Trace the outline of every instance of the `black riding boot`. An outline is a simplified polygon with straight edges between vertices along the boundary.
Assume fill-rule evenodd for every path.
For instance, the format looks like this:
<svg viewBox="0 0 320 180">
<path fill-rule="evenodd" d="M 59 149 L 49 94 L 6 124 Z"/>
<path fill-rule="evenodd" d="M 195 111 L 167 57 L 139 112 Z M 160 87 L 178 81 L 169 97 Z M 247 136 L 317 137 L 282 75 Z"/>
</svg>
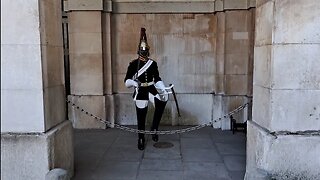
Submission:
<svg viewBox="0 0 320 180">
<path fill-rule="evenodd" d="M 153 98 L 155 99 L 155 108 L 151 130 L 156 130 L 157 132 L 159 124 L 162 117 L 162 115 L 164 111 L 167 101 L 162 101 L 157 98 Z M 157 139 L 159 139 L 157 134 L 153 134 L 152 136 L 152 140 L 156 142 L 159 140 Z"/>
<path fill-rule="evenodd" d="M 149 107 L 142 108 L 138 108 L 136 105 L 137 118 L 138 130 L 145 130 L 145 124 L 146 116 L 148 108 Z M 138 136 L 139 137 L 138 142 L 138 149 L 140 150 L 144 150 L 145 146 L 145 140 L 144 135 L 143 133 L 139 133 Z"/>
</svg>

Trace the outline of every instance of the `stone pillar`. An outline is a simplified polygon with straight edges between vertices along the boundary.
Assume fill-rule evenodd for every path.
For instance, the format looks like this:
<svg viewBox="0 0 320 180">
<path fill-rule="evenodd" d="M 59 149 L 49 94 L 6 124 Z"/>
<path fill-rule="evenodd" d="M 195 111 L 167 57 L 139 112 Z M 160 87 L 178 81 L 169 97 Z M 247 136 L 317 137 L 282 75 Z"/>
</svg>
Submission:
<svg viewBox="0 0 320 180">
<path fill-rule="evenodd" d="M 217 13 L 216 48 L 216 79 L 215 88 L 216 94 L 214 97 L 214 102 L 217 102 L 212 116 L 220 117 L 250 100 L 252 96 L 252 71 L 253 65 L 252 61 L 253 57 L 253 53 L 254 21 L 254 9 L 250 9 L 248 10 L 243 10 L 219 12 Z M 243 122 L 249 119 L 246 112 L 245 114 L 246 109 L 232 116 L 239 122 Z M 230 129 L 230 122 L 229 117 L 220 122 L 222 129 Z"/>
<path fill-rule="evenodd" d="M 256 179 L 270 177 L 277 179 L 319 179 L 320 175 L 320 74 L 319 68 L 320 66 L 320 4 L 318 0 L 297 0 L 293 1 L 287 0 L 257 0 L 256 23 L 256 32 L 254 60 L 253 113 L 253 120 L 248 123 L 247 160 L 246 179 Z"/>
<path fill-rule="evenodd" d="M 1 40 L 1 142 L 1 179 L 44 179 L 47 172 L 54 168 L 62 168 L 68 170 L 70 177 L 73 173 L 73 133 L 70 121 L 66 121 L 63 64 L 63 57 L 61 1 L 47 1 L 41 0 L 21 1 L 1 0 Z"/>
<path fill-rule="evenodd" d="M 105 103 L 106 101 L 105 110 L 107 119 L 111 122 L 114 122 L 115 117 L 114 112 L 115 111 L 114 106 L 114 97 L 113 92 L 114 94 L 113 85 L 113 81 L 112 60 L 112 45 L 111 40 L 112 42 L 111 29 L 111 16 L 112 6 L 111 1 L 104 1 L 104 10 L 102 14 L 102 35 L 103 57 L 103 64 L 104 70 L 103 68 L 104 78 L 104 85 Z"/>
<path fill-rule="evenodd" d="M 68 98 L 74 103 L 80 106 L 90 112 L 104 119 L 106 118 L 105 113 L 104 79 L 103 72 L 104 67 L 103 56 L 102 21 L 103 0 L 94 0 L 90 1 L 86 0 L 78 1 L 80 0 L 67 0 L 67 6 L 69 25 L 69 32 L 70 76 L 70 80 L 71 94 Z M 106 125 L 97 120 L 70 106 L 69 107 L 69 116 L 75 128 L 105 128 Z"/>
</svg>

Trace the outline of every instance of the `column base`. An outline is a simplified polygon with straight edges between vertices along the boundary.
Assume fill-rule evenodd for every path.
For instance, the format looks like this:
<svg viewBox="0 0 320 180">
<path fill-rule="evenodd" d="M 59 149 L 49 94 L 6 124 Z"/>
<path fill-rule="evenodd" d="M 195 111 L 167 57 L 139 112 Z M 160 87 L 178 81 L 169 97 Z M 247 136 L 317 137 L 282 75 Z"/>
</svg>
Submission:
<svg viewBox="0 0 320 180">
<path fill-rule="evenodd" d="M 46 174 L 52 169 L 57 168 L 66 169 L 70 177 L 72 177 L 74 172 L 74 162 L 73 139 L 73 129 L 70 121 L 64 121 L 47 132 L 43 133 L 5 133 L 1 134 L 1 179 L 13 179 L 17 180 L 34 179 L 45 179 Z"/>
</svg>

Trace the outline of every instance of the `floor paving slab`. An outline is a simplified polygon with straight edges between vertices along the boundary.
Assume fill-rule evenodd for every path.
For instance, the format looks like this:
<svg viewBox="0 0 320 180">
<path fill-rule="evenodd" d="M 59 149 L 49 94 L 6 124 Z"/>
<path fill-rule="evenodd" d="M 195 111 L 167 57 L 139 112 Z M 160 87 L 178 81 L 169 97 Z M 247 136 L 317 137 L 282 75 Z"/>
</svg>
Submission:
<svg viewBox="0 0 320 180">
<path fill-rule="evenodd" d="M 186 138 L 182 137 L 181 140 L 181 148 L 185 149 L 186 148 L 202 148 L 206 149 L 211 148 L 215 148 L 213 143 L 211 139 L 209 138 L 203 137 L 205 138 Z"/>
<path fill-rule="evenodd" d="M 246 145 L 243 143 L 235 142 L 233 143 L 215 143 L 216 146 L 220 154 L 225 155 L 245 155 L 246 153 Z"/>
<path fill-rule="evenodd" d="M 99 179 L 116 180 L 123 179 L 132 180 L 136 179 L 137 174 L 139 165 L 139 162 L 127 162 L 109 161 L 101 161 L 98 167 L 94 170 L 93 175 L 93 179 Z"/>
<path fill-rule="evenodd" d="M 197 149 L 182 149 L 182 157 L 184 162 L 214 162 L 218 163 L 223 162 L 222 158 L 219 154 L 216 149 L 203 149 L 199 148 Z"/>
<path fill-rule="evenodd" d="M 232 180 L 243 180 L 245 175 L 245 171 L 229 171 L 229 174 Z"/>
<path fill-rule="evenodd" d="M 202 179 L 200 180 L 205 179 L 203 180 L 210 179 L 230 179 L 228 172 L 224 164 L 223 163 L 203 162 L 187 162 L 185 163 L 184 164 L 184 179 Z"/>
<path fill-rule="evenodd" d="M 143 170 L 145 171 L 139 171 L 139 173 L 137 179 L 138 180 L 183 180 L 183 172 L 181 171 L 149 171 Z"/>
<path fill-rule="evenodd" d="M 182 160 L 172 160 L 164 159 L 166 160 L 160 159 L 143 159 L 140 166 L 140 170 L 155 170 L 172 171 L 182 171 L 183 169 L 183 167 Z"/>
<path fill-rule="evenodd" d="M 103 160 L 108 161 L 131 161 L 138 162 L 142 159 L 143 151 L 141 151 L 136 148 L 126 147 L 111 147 L 104 155 L 102 158 Z"/>
<path fill-rule="evenodd" d="M 172 160 L 181 159 L 180 141 L 171 140 L 169 141 L 165 141 L 172 143 L 174 146 L 171 148 L 163 148 L 165 149 L 156 148 L 153 146 L 154 142 L 152 141 L 147 141 L 147 144 L 145 149 L 144 156 L 145 159 L 170 159 Z M 161 140 L 158 142 L 162 142 Z"/>
<path fill-rule="evenodd" d="M 223 159 L 226 166 L 229 171 L 244 171 L 246 167 L 245 168 L 246 164 L 246 157 L 244 156 L 224 156 Z"/>
<path fill-rule="evenodd" d="M 246 138 L 244 133 L 238 133 L 234 134 L 230 131 L 224 131 L 207 127 L 200 130 L 179 134 L 159 136 L 160 142 L 171 142 L 175 146 L 165 149 L 155 148 L 150 135 L 146 135 L 146 146 L 145 150 L 141 151 L 137 149 L 137 134 L 116 129 L 96 130 L 75 130 L 75 176 L 71 179 L 76 180 L 118 180 L 154 180 L 158 179 L 165 180 L 208 180 L 234 180 L 243 179 L 245 171 L 245 148 Z M 159 130 L 165 130 L 186 128 L 191 126 L 162 126 Z M 137 126 L 129 126 L 135 128 Z"/>
</svg>

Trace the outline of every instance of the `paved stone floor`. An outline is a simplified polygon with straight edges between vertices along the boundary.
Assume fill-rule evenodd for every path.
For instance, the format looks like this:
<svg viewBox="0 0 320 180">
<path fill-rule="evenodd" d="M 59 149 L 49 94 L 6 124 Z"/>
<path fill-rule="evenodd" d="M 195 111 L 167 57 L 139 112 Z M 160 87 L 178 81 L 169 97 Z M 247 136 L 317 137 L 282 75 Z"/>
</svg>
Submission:
<svg viewBox="0 0 320 180">
<path fill-rule="evenodd" d="M 245 171 L 246 151 L 246 138 L 244 133 L 239 132 L 233 135 L 230 131 L 222 131 L 208 127 L 195 131 L 181 134 L 169 135 L 160 135 L 159 142 L 169 142 L 173 144 L 173 147 L 165 149 L 155 148 L 150 135 L 146 135 L 146 147 L 144 151 L 137 150 L 137 134 L 122 131 L 117 129 L 95 130 L 75 130 L 75 173 L 74 180 L 174 180 L 238 180 L 243 179 Z M 169 129 L 178 129 L 182 126 L 176 126 L 174 127 L 161 127 L 160 130 Z"/>
</svg>

